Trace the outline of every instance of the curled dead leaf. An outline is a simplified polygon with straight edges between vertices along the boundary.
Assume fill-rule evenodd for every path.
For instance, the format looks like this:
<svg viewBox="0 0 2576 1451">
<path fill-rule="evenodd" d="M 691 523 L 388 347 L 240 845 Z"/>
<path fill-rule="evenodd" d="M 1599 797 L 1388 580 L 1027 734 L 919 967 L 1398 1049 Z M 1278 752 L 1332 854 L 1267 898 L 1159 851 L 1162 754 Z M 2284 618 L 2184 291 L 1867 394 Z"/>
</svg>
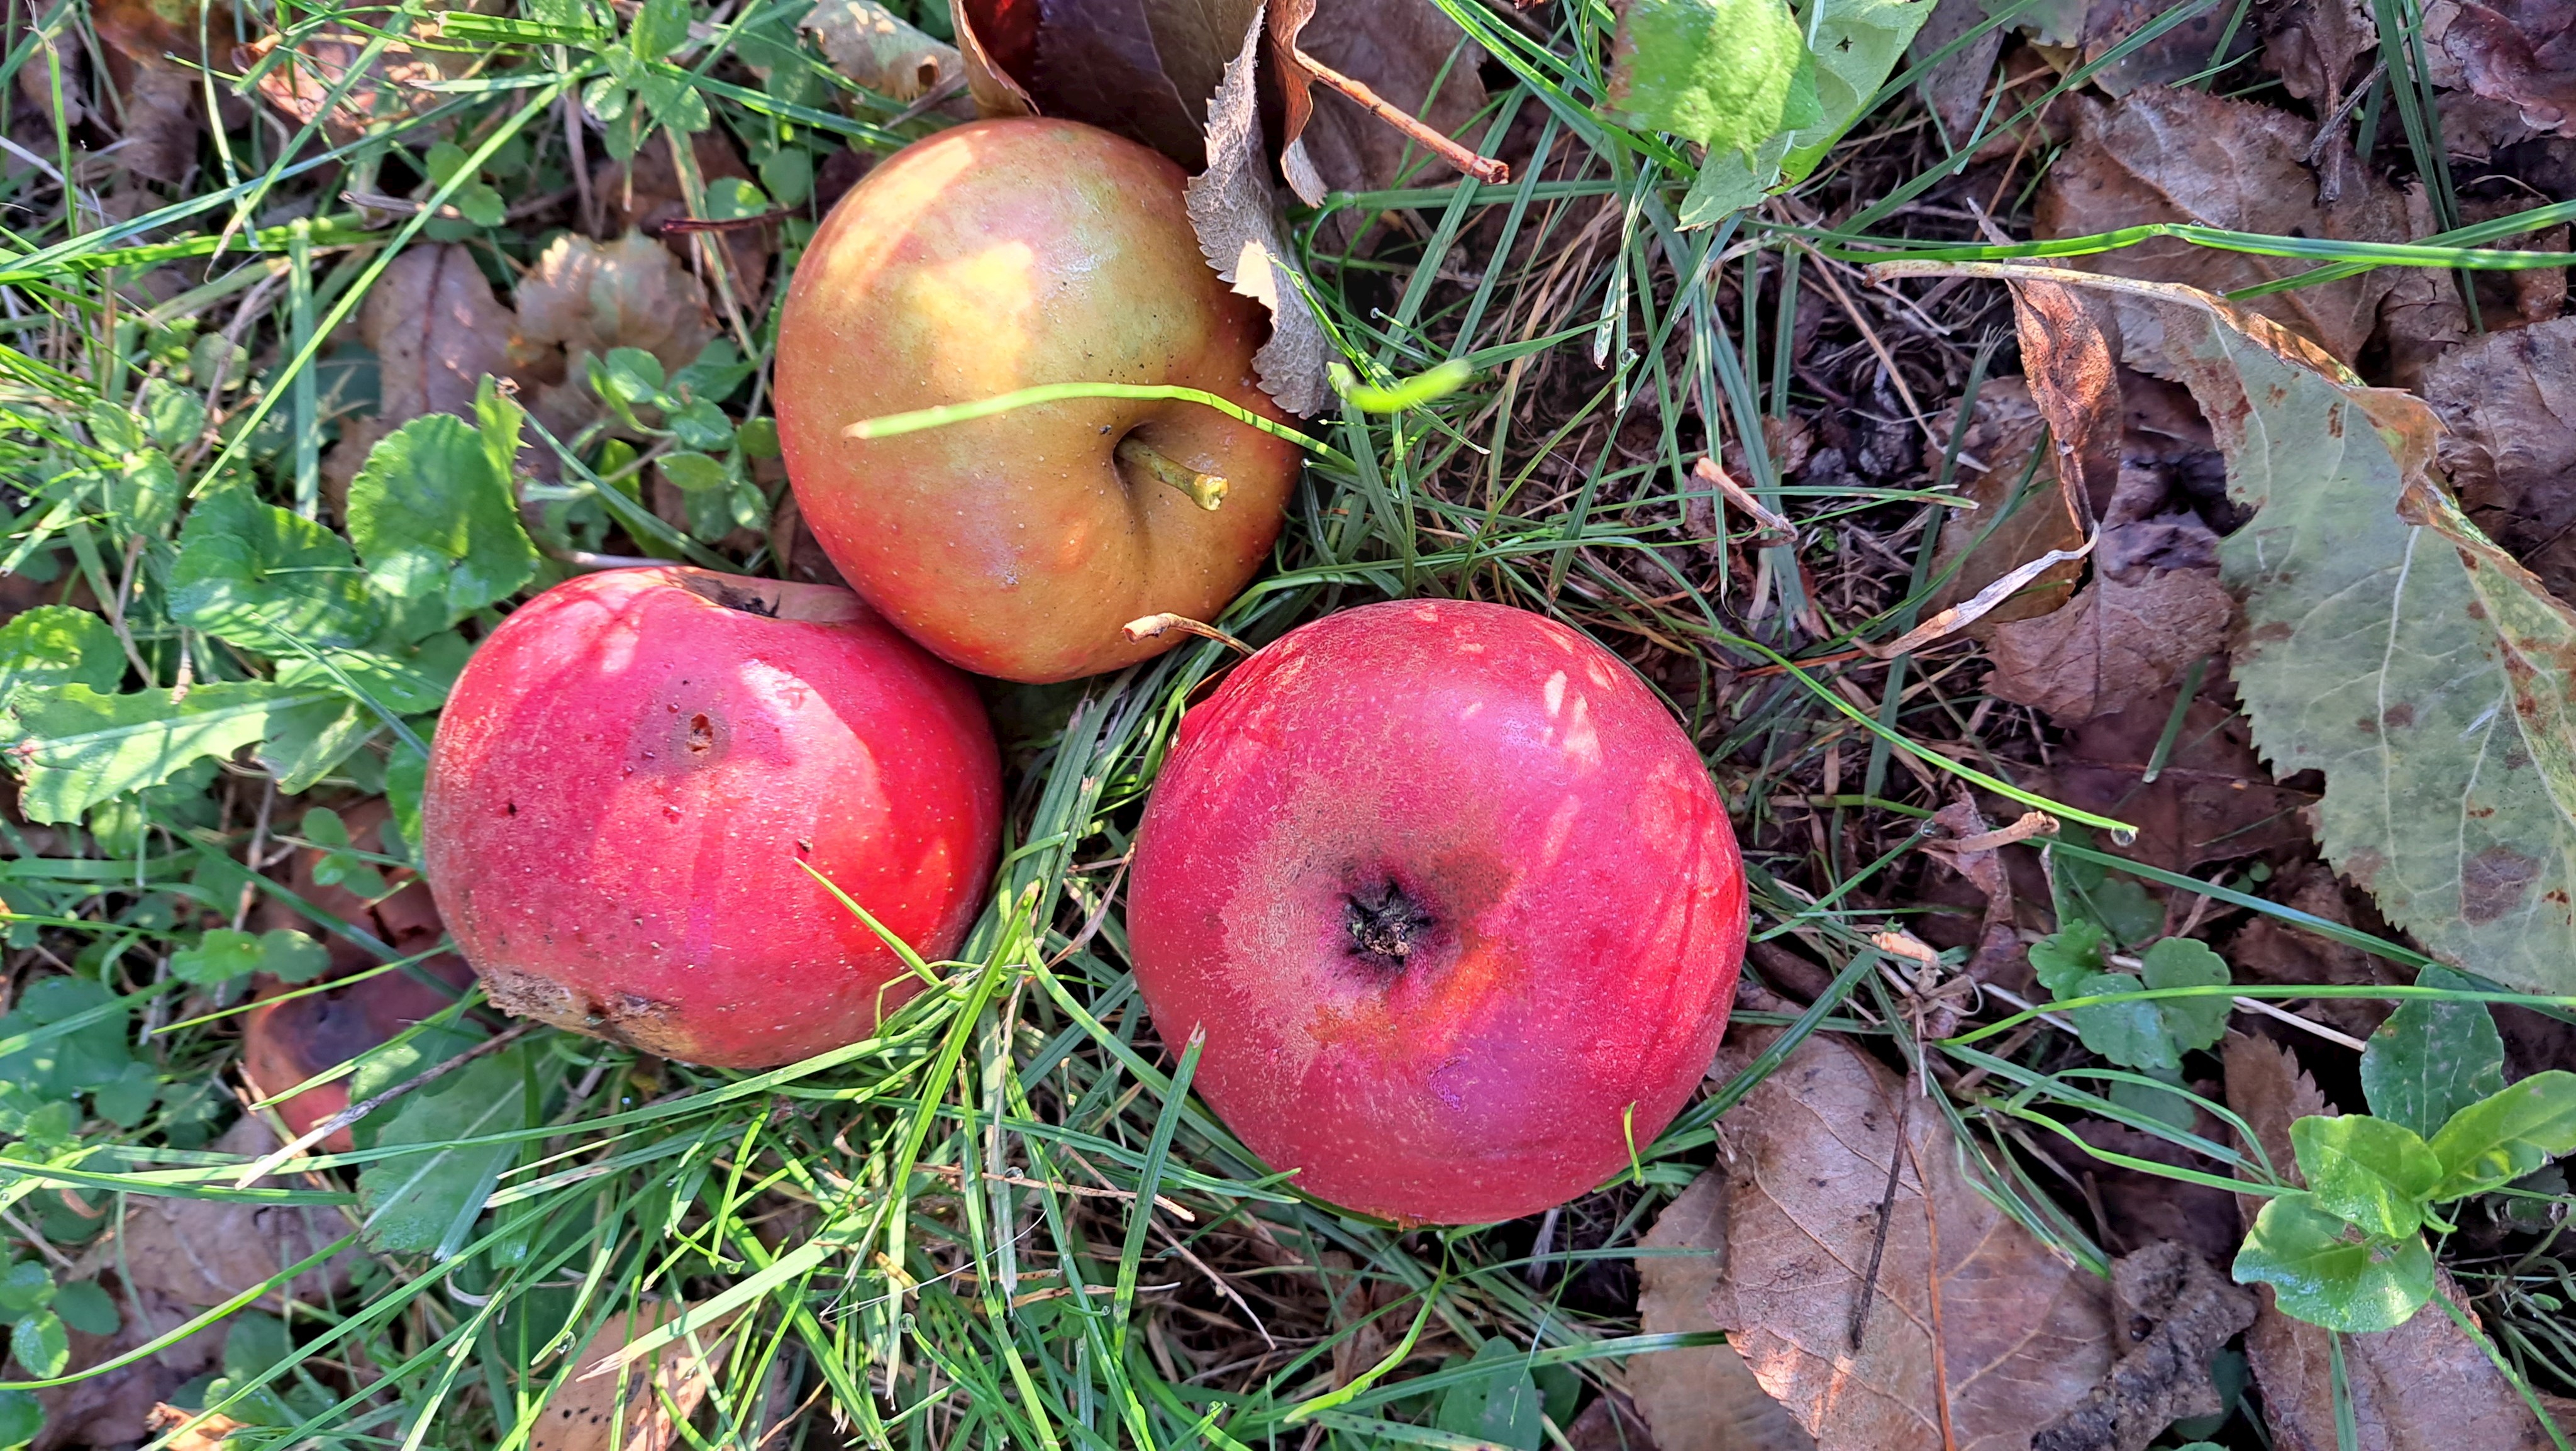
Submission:
<svg viewBox="0 0 2576 1451">
<path fill-rule="evenodd" d="M 587 384 L 585 360 L 618 347 L 636 347 L 653 354 L 668 371 L 688 365 L 714 336 L 701 285 L 664 246 L 632 230 L 614 242 L 601 243 L 573 235 L 558 236 L 520 284 L 517 294 L 517 325 L 509 343 L 515 374 L 531 392 L 530 411 L 561 437 L 600 417 L 602 406 Z"/>
<path fill-rule="evenodd" d="M 2114 1325 L 2125 1351 L 2106 1377 L 2083 1400 L 2033 1436 L 2032 1451 L 2142 1451 L 2177 1420 L 2218 1414 L 2226 1409 L 2208 1373 L 2212 1354 L 2252 1324 L 2256 1315 L 2255 1296 L 2231 1283 L 2189 1247 L 2165 1240 L 2122 1257 L 2113 1266 Z"/>
<path fill-rule="evenodd" d="M 1410 173 L 1416 182 L 1433 182 L 1456 173 L 1450 165 L 1352 98 L 1330 87 L 1316 88 L 1314 72 L 1295 59 L 1300 51 L 1339 75 L 1358 82 L 1382 101 L 1442 137 L 1453 137 L 1484 109 L 1488 98 L 1478 71 L 1484 55 L 1432 0 L 1280 0 L 1268 19 L 1274 64 L 1285 102 L 1282 169 L 1293 191 L 1310 205 L 1320 204 L 1327 192 L 1384 189 Z"/>
<path fill-rule="evenodd" d="M 937 40 L 873 0 L 823 0 L 799 22 L 799 28 L 813 33 L 835 69 L 856 83 L 899 101 L 910 103 L 943 86 L 964 83 L 966 65 L 958 47 Z"/>
<path fill-rule="evenodd" d="M 610 229 L 654 235 L 686 265 L 698 261 L 698 249 L 720 241 L 737 304 L 747 308 L 756 307 L 779 236 L 775 224 L 728 228 L 717 234 L 664 232 L 665 225 L 693 216 L 675 161 L 670 132 L 659 132 L 627 162 L 605 161 L 594 171 L 593 188 L 605 205 Z M 692 136 L 690 152 L 700 193 L 717 182 L 753 180 L 738 151 L 717 129 L 711 129 Z"/>
<path fill-rule="evenodd" d="M 1997 697 L 2036 707 L 2064 725 L 2132 708 L 2141 700 L 2171 686 L 2193 664 L 2224 646 L 2235 605 L 2214 570 L 2157 570 L 2135 583 L 2125 583 L 2101 571 L 2066 607 L 2048 616 L 1998 626 L 1988 643 L 1995 665 L 1986 689 Z"/>
<path fill-rule="evenodd" d="M 1264 391 L 1290 413 L 1310 416 L 1321 411 L 1329 397 L 1325 370 L 1328 348 L 1320 327 L 1302 295 L 1287 275 L 1293 263 L 1279 223 L 1259 111 L 1256 82 L 1262 36 L 1262 11 L 1256 3 L 1233 61 L 1229 62 L 1208 110 L 1205 138 L 1206 168 L 1187 183 L 1185 202 L 1202 254 L 1236 293 L 1259 300 L 1272 318 L 1272 333 L 1253 359 Z"/>
<path fill-rule="evenodd" d="M 2460 68 L 2463 80 L 2477 94 L 2515 106 L 2528 127 L 2576 138 L 2576 13 L 2560 0 L 2455 0 L 2447 26 L 2439 33 L 2439 46 Z"/>
</svg>

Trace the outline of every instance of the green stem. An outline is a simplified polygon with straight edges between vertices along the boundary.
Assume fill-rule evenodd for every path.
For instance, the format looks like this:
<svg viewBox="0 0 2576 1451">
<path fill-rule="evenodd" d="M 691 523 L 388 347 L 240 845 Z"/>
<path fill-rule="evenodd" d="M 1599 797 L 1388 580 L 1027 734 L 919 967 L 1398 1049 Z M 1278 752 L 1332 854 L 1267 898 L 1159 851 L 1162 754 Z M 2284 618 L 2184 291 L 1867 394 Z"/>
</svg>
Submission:
<svg viewBox="0 0 2576 1451">
<path fill-rule="evenodd" d="M 843 428 L 843 436 L 858 439 L 879 439 L 994 416 L 1023 407 L 1059 401 L 1094 398 L 1189 401 L 1203 404 L 1257 429 L 1294 442 L 1327 460 L 1348 466 L 1350 460 L 1332 447 L 1295 429 L 1263 417 L 1226 398 L 1204 390 L 1173 385 L 1131 385 L 1108 383 L 1043 384 L 972 402 L 910 411 L 863 420 Z"/>
<path fill-rule="evenodd" d="M 1196 470 L 1164 454 L 1132 432 L 1120 440 L 1113 451 L 1116 460 L 1158 482 L 1168 485 L 1186 495 L 1203 510 L 1214 512 L 1220 507 L 1229 487 L 1226 477 Z"/>
</svg>

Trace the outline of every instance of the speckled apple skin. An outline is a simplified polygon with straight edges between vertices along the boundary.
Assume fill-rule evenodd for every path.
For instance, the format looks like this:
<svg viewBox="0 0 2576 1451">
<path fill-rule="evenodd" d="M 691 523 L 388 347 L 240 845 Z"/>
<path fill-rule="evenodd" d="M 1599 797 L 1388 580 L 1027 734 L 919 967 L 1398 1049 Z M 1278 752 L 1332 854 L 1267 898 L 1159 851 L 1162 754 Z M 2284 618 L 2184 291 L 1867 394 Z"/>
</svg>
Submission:
<svg viewBox="0 0 2576 1451">
<path fill-rule="evenodd" d="M 1199 252 L 1175 163 L 1135 143 L 1077 123 L 1029 118 L 972 122 L 910 146 L 882 163 L 835 205 L 801 259 L 783 309 L 773 377 L 781 445 L 803 520 L 844 577 L 880 612 L 940 656 L 972 672 L 1022 681 L 1058 681 L 1118 668 L 1168 649 L 1180 635 L 1130 643 L 1119 628 L 1158 611 L 1211 620 L 1247 582 L 1276 538 L 1300 461 L 1296 446 L 1194 401 L 1090 399 L 1050 403 L 886 439 L 851 440 L 841 431 L 858 420 L 984 399 L 1047 383 L 1177 384 L 1213 393 L 1267 418 L 1284 417 L 1258 387 L 1252 360 L 1268 326 L 1258 304 L 1230 292 Z M 1171 485 L 1126 477 L 1113 450 L 1130 431 L 1178 462 L 1229 480 L 1222 506 L 1209 513 Z"/>
<path fill-rule="evenodd" d="M 423 801 L 423 862 L 443 918 L 495 1002 L 509 1010 L 685 1061 L 724 1067 L 777 1066 L 862 1039 L 915 985 L 892 950 L 805 869 L 810 866 L 927 958 L 953 952 L 977 913 L 997 852 L 1001 790 L 997 750 L 973 688 L 842 590 L 663 567 L 586 575 L 552 588 L 508 617 L 472 656 L 438 725 Z"/>
<path fill-rule="evenodd" d="M 1723 1029 L 1744 951 L 1748 914 L 1741 860 L 1720 796 L 1687 736 L 1625 664 L 1575 631 L 1530 613 L 1479 603 L 1397 602 L 1346 611 L 1297 629 L 1243 663 L 1184 720 L 1139 829 L 1128 921 L 1138 981 L 1168 1048 L 1205 1031 L 1195 1087 L 1251 1149 L 1327 1202 L 1406 1223 L 1483 1223 L 1535 1213 L 1597 1187 L 1668 1124 L 1705 1074 Z M 1428 918 L 1399 965 L 1360 947 L 1351 901 L 1380 901 L 1391 882 Z"/>
</svg>

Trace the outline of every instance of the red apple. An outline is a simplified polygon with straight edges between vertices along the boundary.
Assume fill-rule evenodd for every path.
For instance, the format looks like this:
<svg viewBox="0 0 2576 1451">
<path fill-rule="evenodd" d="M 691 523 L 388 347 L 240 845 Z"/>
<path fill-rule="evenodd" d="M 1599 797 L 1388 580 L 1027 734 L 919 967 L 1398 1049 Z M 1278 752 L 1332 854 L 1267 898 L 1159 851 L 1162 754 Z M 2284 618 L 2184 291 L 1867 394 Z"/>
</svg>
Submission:
<svg viewBox="0 0 2576 1451">
<path fill-rule="evenodd" d="M 1661 1131 L 1699 1084 L 1719 1042 L 1744 949 L 1748 913 L 1742 867 L 1721 799 L 1689 738 L 1624 663 L 1574 630 L 1527 612 L 1478 603 L 1397 602 L 1346 611 L 1297 629 L 1244 662 L 1184 720 L 1139 827 L 1128 921 L 1137 980 L 1168 1048 L 1205 1031 L 1195 1087 L 1250 1148 L 1322 1200 L 1406 1223 L 1480 1223 L 1532 1214 L 1597 1186 Z"/>
<path fill-rule="evenodd" d="M 1210 392 L 1272 419 L 1283 416 L 1258 388 L 1251 359 L 1265 329 L 1256 304 L 1230 292 L 1203 260 L 1183 200 L 1184 173 L 1164 156 L 1101 130 L 1065 121 L 1016 118 L 962 125 L 910 146 L 877 167 L 834 207 L 802 257 L 782 311 L 774 375 L 780 440 L 803 520 L 844 577 L 878 610 L 941 657 L 977 673 L 1039 683 L 1120 668 L 1171 647 L 1179 635 L 1131 643 L 1120 626 L 1154 612 L 1212 619 L 1250 578 L 1276 537 L 1299 463 L 1295 446 L 1194 401 L 1116 399 L 1061 401 L 873 441 L 842 436 L 852 422 L 1059 383 L 1177 384 Z M 1212 511 L 1174 482 L 1221 476 L 1226 492 Z"/>
<path fill-rule="evenodd" d="M 1001 796 L 997 748 L 970 684 L 884 623 L 846 590 L 672 568 L 641 568 L 590 575 L 552 588 L 511 615 L 478 649 L 459 680 L 437 730 L 424 798 L 422 858 L 442 915 L 494 1002 L 507 1010 L 694 1063 L 743 1068 L 784 1064 L 863 1038 L 916 984 L 892 951 L 816 877 L 817 872 L 928 958 L 953 952 L 976 915 L 996 854 Z"/>
</svg>

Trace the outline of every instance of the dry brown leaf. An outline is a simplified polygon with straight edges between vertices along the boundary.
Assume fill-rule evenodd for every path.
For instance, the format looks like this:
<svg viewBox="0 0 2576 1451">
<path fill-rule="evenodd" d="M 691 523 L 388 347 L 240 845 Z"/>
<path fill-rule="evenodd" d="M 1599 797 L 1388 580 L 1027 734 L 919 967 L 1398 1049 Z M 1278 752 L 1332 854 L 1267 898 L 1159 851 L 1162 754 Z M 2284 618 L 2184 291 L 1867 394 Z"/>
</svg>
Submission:
<svg viewBox="0 0 2576 1451">
<path fill-rule="evenodd" d="M 1652 1433 L 1658 1451 L 1813 1451 L 1815 1440 L 1762 1388 L 1733 1345 L 1708 1345 L 1666 1351 L 1631 1359 L 1626 1370 L 1631 1402 Z M 1651 1253 L 1638 1256 L 1640 1330 L 1649 1335 L 1718 1330 L 1709 1305 L 1725 1270 L 1728 1180 L 1722 1172 L 1703 1172 L 1661 1214 L 1639 1244 Z"/>
<path fill-rule="evenodd" d="M 59 1448 L 130 1446 L 150 1438 L 152 1411 L 190 1380 L 217 1366 L 226 1331 L 220 1325 L 200 1331 L 117 1371 L 36 1392 L 46 1420 L 30 1451 L 55 1451 Z M 127 1292 L 120 1286 L 114 1296 L 121 1323 L 114 1335 L 102 1337 L 71 1329 L 66 1370 L 75 1372 L 120 1357 L 178 1328 L 197 1312 L 149 1291 Z"/>
<path fill-rule="evenodd" d="M 2471 519 L 2515 556 L 2561 600 L 2576 601 L 2576 317 L 2486 335 L 2457 346 L 2435 363 L 2424 381 L 2424 394 L 2447 428 L 2439 454 Z"/>
<path fill-rule="evenodd" d="M 2269 14 L 2265 66 L 2282 77 L 2284 89 L 2295 98 L 2318 102 L 2320 111 L 2334 110 L 2363 73 L 2359 60 L 2376 49 L 2378 32 L 2367 0 L 2292 0 Z"/>
<path fill-rule="evenodd" d="M 1980 36 L 1933 67 L 1917 85 L 1917 94 L 1940 121 L 1946 141 L 1953 147 L 1964 142 L 1983 111 L 1986 91 L 2006 36 L 2006 27 L 1990 26 Z M 1940 0 L 1908 45 L 1908 63 L 1919 65 L 1990 18 L 1980 0 Z"/>
<path fill-rule="evenodd" d="M 688 365 L 715 335 L 697 279 L 664 246 L 632 231 L 614 242 L 600 243 L 569 234 L 555 239 L 517 291 L 517 326 L 509 344 L 517 375 L 529 387 L 531 412 L 561 437 L 598 418 L 603 408 L 588 386 L 584 360 L 622 346 L 650 351 L 668 371 Z"/>
<path fill-rule="evenodd" d="M 2428 1307 L 2393 1331 L 2343 1336 L 2343 1353 L 2359 1437 L 2351 1451 L 2538 1451 L 2552 1444 L 2525 1403 L 2479 1347 L 2445 1314 Z M 2278 1311 L 2269 1285 L 2256 1287 L 2261 1308 L 2245 1344 L 2277 1451 L 2338 1451 L 2332 1380 L 2331 1333 Z M 2299 1117 L 2335 1111 L 2286 1047 L 2241 1033 L 2231 1033 L 2222 1046 L 2229 1106 L 2246 1119 L 2275 1169 L 2294 1185 L 2299 1182 L 2288 1126 Z M 2459 1302 L 2456 1287 L 2444 1273 L 2437 1291 Z M 2260 1201 L 2242 1199 L 2248 1222 Z"/>
<path fill-rule="evenodd" d="M 220 1304 L 320 1252 L 350 1231 L 346 1218 L 324 1209 L 248 1202 L 132 1196 L 119 1236 L 91 1252 L 100 1268 L 115 1269 L 133 1289 L 185 1306 L 206 1307 Z M 347 1286 L 355 1255 L 345 1250 L 318 1269 L 306 1271 L 287 1286 L 295 1298 L 309 1303 L 327 1300 Z M 249 1161 L 277 1148 L 277 1137 L 257 1115 L 246 1115 L 209 1147 Z M 285 1297 L 273 1290 L 258 1301 L 263 1307 L 279 1308 Z M 260 1187 L 281 1187 L 275 1179 L 264 1179 Z"/>
<path fill-rule="evenodd" d="M 934 39 L 874 0 L 825 0 L 799 21 L 799 28 L 815 34 L 828 61 L 846 78 L 898 101 L 910 103 L 938 87 L 964 80 L 964 60 L 957 47 Z"/>
<path fill-rule="evenodd" d="M 1486 107 L 1487 94 L 1478 73 L 1484 54 L 1432 0 L 1282 0 L 1269 16 L 1276 54 L 1297 47 L 1444 135 L 1454 136 Z M 1293 191 L 1310 205 L 1320 204 L 1326 192 L 1383 189 L 1409 176 L 1415 184 L 1434 184 L 1456 172 L 1348 97 L 1312 83 L 1312 77 L 1281 55 L 1277 62 L 1287 105 L 1282 169 Z"/>
<path fill-rule="evenodd" d="M 676 167 L 668 130 L 663 130 L 628 162 L 605 161 L 595 170 L 593 188 L 606 205 L 609 227 L 662 237 L 664 224 L 692 216 Z M 768 274 L 770 258 L 778 242 L 777 228 L 773 225 L 730 228 L 716 234 L 670 234 L 663 242 L 686 266 L 698 261 L 696 248 L 721 236 L 736 301 L 748 309 L 757 303 Z M 691 151 L 701 190 L 719 180 L 753 180 L 734 144 L 713 128 L 693 136 Z"/>
<path fill-rule="evenodd" d="M 619 1351 L 682 1314 L 687 1306 L 658 1300 L 626 1314 L 611 1317 L 574 1358 L 572 1376 L 539 1410 L 527 1445 L 536 1451 L 666 1451 L 680 1439 L 679 1430 L 700 1403 L 727 1356 L 728 1344 L 719 1337 L 730 1316 L 700 1330 L 694 1351 L 687 1336 L 621 1373 L 590 1374 Z"/>
<path fill-rule="evenodd" d="M 2123 1257 L 2113 1265 L 2114 1322 L 2126 1350 L 2108 1376 L 2078 1405 L 2041 1429 L 2031 1440 L 2032 1451 L 2142 1451 L 2177 1420 L 2226 1411 L 2208 1371 L 2212 1354 L 2251 1324 L 2257 1311 L 2254 1296 L 2231 1283 L 2188 1246 L 2165 1240 Z"/>
<path fill-rule="evenodd" d="M 117 163 L 135 176 L 172 185 L 185 179 L 196 165 L 201 124 L 202 75 L 151 55 L 128 58 L 124 51 L 111 51 L 108 68 L 119 100 L 107 113 L 121 122 L 123 146 L 113 154 Z"/>
<path fill-rule="evenodd" d="M 2006 624 L 1993 632 L 1988 644 L 1995 666 L 1985 686 L 1996 697 L 2036 707 L 2060 723 L 2069 725 L 2126 709 L 2173 684 L 2194 663 L 2223 647 L 2235 605 L 2213 570 L 2157 570 L 2130 584 L 2101 571 L 2065 608 L 2045 617 Z"/>
<path fill-rule="evenodd" d="M 2576 138 L 2576 10 L 2561 0 L 2456 0 L 2448 25 L 2439 36 L 2440 49 L 2459 66 L 2464 83 L 2478 95 L 2514 105 L 2524 123 L 2533 129 Z"/>
<path fill-rule="evenodd" d="M 2190 702 L 2156 780 L 2143 779 L 2173 711 L 2173 690 L 2139 700 L 2133 707 L 2076 725 L 2045 775 L 2021 783 L 2077 809 L 2113 814 L 2139 828 L 2132 856 L 2168 870 L 2188 873 L 2205 862 L 2234 859 L 2306 843 L 2310 834 L 2301 814 L 2317 796 L 2277 786 L 2251 746 L 2249 726 L 2237 712 L 2207 697 Z"/>
<path fill-rule="evenodd" d="M 1957 471 L 1958 493 L 1978 506 L 1946 519 L 1935 551 L 1935 573 L 1958 566 L 1927 603 L 1926 617 L 1964 603 L 2024 562 L 2048 553 L 2072 551 L 2084 542 L 2084 530 L 2066 511 L 2051 462 L 2043 457 L 2030 480 L 2030 494 L 2017 510 L 2011 507 L 2046 429 L 2026 379 L 2011 377 L 1987 380 L 1976 396 Z M 1972 638 L 1984 639 L 1999 624 L 2048 614 L 2067 602 L 2083 573 L 2081 561 L 2066 561 L 2049 568 L 2021 592 L 1964 630 Z M 1952 423 L 1946 417 L 1936 421 L 1934 431 L 1946 440 Z M 1939 456 L 1927 447 L 1926 467 L 1938 468 Z"/>
<path fill-rule="evenodd" d="M 232 1432 L 247 1424 L 224 1414 L 188 1411 L 168 1404 L 155 1404 L 146 1420 L 146 1429 L 157 1436 L 177 1433 L 161 1444 L 161 1451 L 214 1451 Z"/>
<path fill-rule="evenodd" d="M 986 118 L 1030 115 L 1037 109 L 1026 87 L 1017 77 L 1029 74 L 1033 66 L 1039 10 L 1038 0 L 949 0 L 952 25 L 965 69 L 969 94 L 978 113 Z"/>
<path fill-rule="evenodd" d="M 396 257 L 370 291 L 358 317 L 361 338 L 378 357 L 380 390 L 374 415 L 344 420 L 340 438 L 324 462 L 325 491 L 335 514 L 341 510 L 349 483 L 377 441 L 411 419 L 439 411 L 468 417 L 482 376 L 509 376 L 514 362 L 507 347 L 514 315 L 499 303 L 468 249 L 459 245 L 420 245 Z"/>
<path fill-rule="evenodd" d="M 425 88 L 446 78 L 430 54 L 398 41 L 387 44 L 354 83 L 331 105 L 332 91 L 343 83 L 369 44 L 369 37 L 355 31 L 329 30 L 307 37 L 281 58 L 273 56 L 281 37 L 273 34 L 233 52 L 234 66 L 245 71 L 260 66 L 255 86 L 264 99 L 301 125 L 320 119 L 322 132 L 334 143 L 343 145 L 434 108 L 440 96 Z"/>
<path fill-rule="evenodd" d="M 2092 82 L 2105 93 L 2118 98 L 2147 85 L 2179 85 L 2218 66 L 2221 41 L 2229 45 L 2225 59 L 2231 62 L 2251 52 L 2251 28 L 2236 24 L 2227 10 L 2188 0 L 2094 0 L 2085 17 L 2083 61 L 2097 67 Z M 2186 5 L 2196 12 L 2115 59 L 2110 53 L 2145 28 Z"/>
<path fill-rule="evenodd" d="M 1905 1143 L 1897 1141 L 1898 1099 L 1910 1089 L 1858 1047 L 1821 1034 L 1800 1047 L 1723 1120 L 1729 1151 L 1727 1263 L 1710 1308 L 1760 1382 L 1823 1447 L 1905 1451 L 1950 1446 L 1966 1451 L 2021 1451 L 2034 1429 L 2074 1405 L 2114 1362 L 2107 1286 L 2059 1258 L 1966 1183 L 1947 1124 L 1930 1108 L 1905 1115 Z M 1849 1348 L 1847 1334 L 1893 1156 L 1902 1165 L 1876 1290 L 1860 1350 Z M 1732 1036 L 1716 1071 L 1722 1075 L 1771 1042 L 1776 1030 L 1756 1028 Z"/>
<path fill-rule="evenodd" d="M 2081 97 L 2075 140 L 2050 170 L 2035 205 L 2034 234 L 2043 238 L 2077 236 L 2160 220 L 2272 234 L 2375 241 L 2406 238 L 2403 202 L 2395 191 L 2332 150 L 2323 163 L 2341 195 L 2321 201 L 2319 178 L 2301 163 L 2314 138 L 2313 125 L 2274 108 L 2191 90 L 2149 86 L 2108 107 Z M 2306 269 L 2306 261 L 2218 251 L 2160 239 L 2081 261 L 2086 270 L 2184 284 L 2222 294 Z M 2393 283 L 2384 270 L 2325 285 L 2273 293 L 2246 305 L 2298 331 L 2349 363 L 2373 332 L 2379 302 Z M 2117 307 L 2128 360 L 2135 367 L 2163 352 L 2152 310 L 2123 301 Z"/>
<path fill-rule="evenodd" d="M 1290 414 L 1320 413 L 1328 399 L 1325 338 L 1303 296 L 1288 278 L 1292 256 L 1279 225 L 1255 83 L 1263 40 L 1261 7 L 1256 3 L 1244 37 L 1209 107 L 1205 135 L 1206 169 L 1187 183 L 1186 205 L 1202 254 L 1236 293 L 1259 300 L 1272 318 L 1272 333 L 1253 359 L 1262 388 Z"/>
</svg>

